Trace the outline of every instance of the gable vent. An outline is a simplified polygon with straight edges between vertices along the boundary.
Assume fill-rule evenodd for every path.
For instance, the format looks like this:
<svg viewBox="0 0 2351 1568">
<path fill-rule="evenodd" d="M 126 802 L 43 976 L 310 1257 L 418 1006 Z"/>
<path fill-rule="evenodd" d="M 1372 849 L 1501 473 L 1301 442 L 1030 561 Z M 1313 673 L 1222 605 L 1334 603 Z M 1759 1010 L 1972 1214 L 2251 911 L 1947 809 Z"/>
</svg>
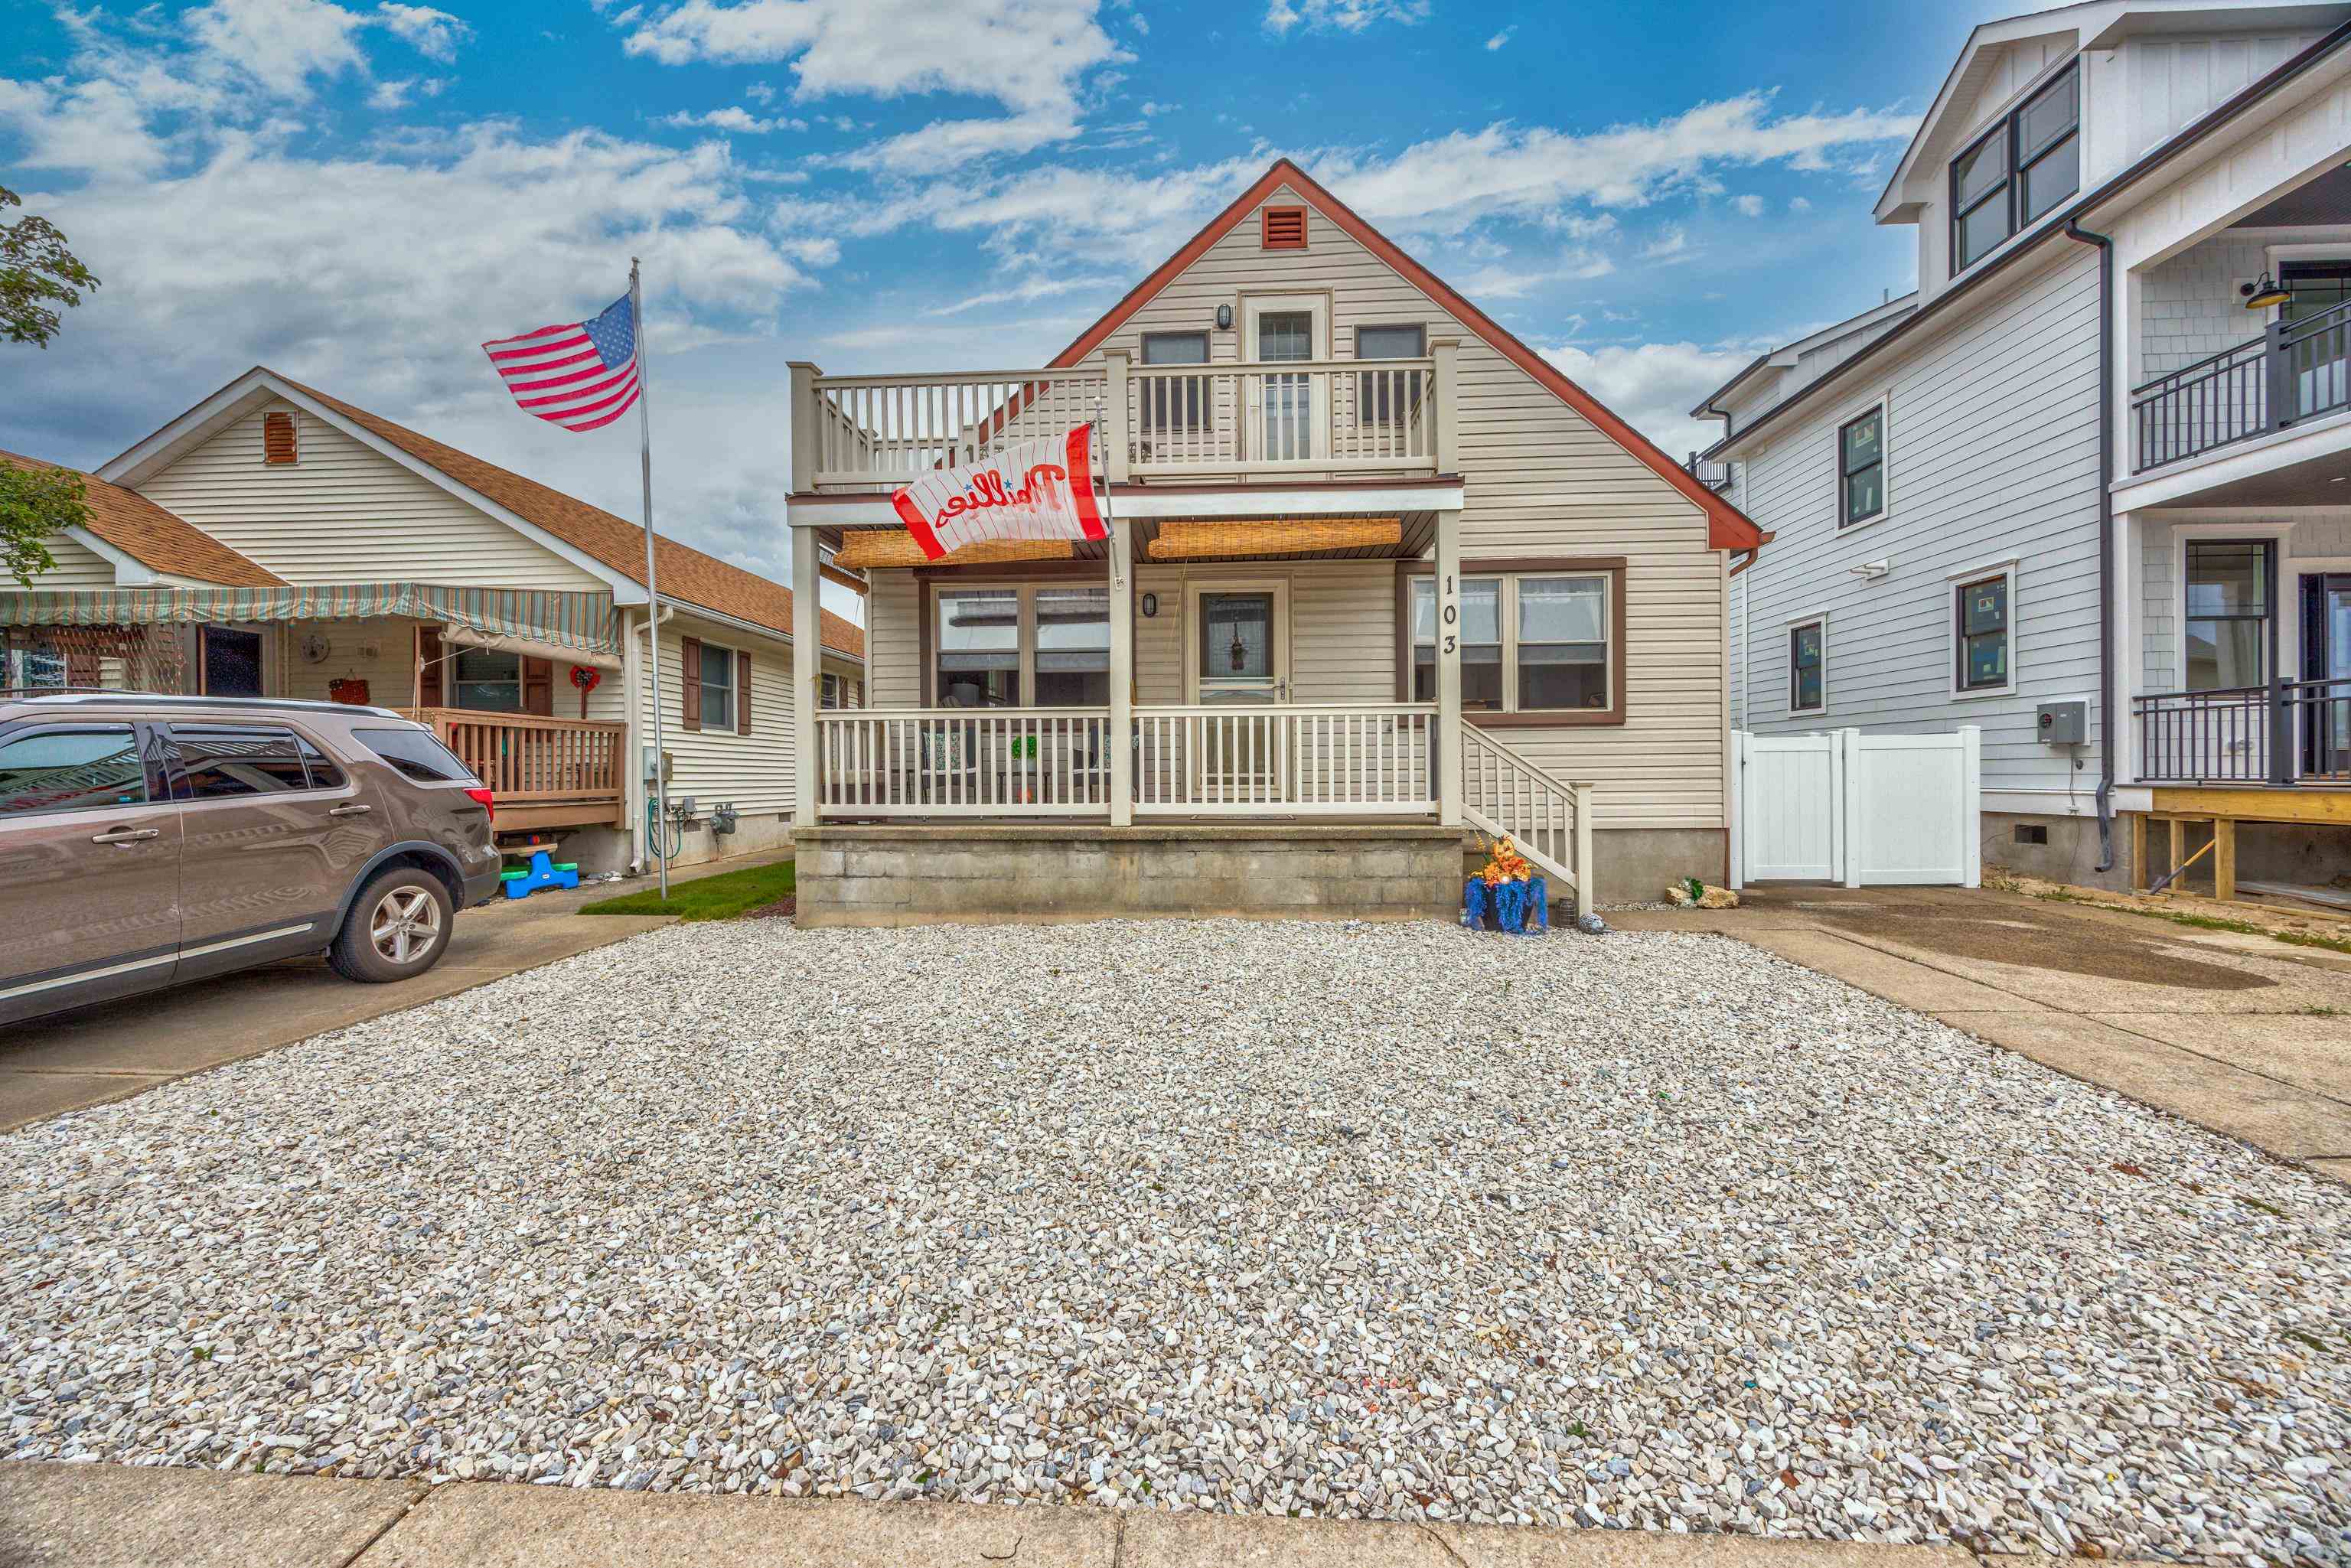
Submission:
<svg viewBox="0 0 2351 1568">
<path fill-rule="evenodd" d="M 297 439 L 294 414 L 287 412 L 267 412 L 263 416 L 264 461 L 266 465 L 294 465 L 297 461 Z"/>
<path fill-rule="evenodd" d="M 1269 207 L 1261 209 L 1261 249 L 1305 248 L 1307 244 L 1306 213 L 1303 207 Z"/>
</svg>

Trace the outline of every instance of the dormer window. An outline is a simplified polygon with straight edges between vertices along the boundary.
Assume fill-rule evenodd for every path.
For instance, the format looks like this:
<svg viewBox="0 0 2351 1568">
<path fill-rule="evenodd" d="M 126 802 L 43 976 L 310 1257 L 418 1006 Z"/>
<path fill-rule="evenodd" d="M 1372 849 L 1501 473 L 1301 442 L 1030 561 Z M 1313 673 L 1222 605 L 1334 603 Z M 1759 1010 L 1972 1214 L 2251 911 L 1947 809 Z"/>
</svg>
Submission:
<svg viewBox="0 0 2351 1568">
<path fill-rule="evenodd" d="M 289 412 L 274 411 L 264 413 L 262 424 L 264 464 L 269 465 L 294 465 L 298 460 L 297 435 L 294 414 Z"/>
<path fill-rule="evenodd" d="M 2080 188 L 2078 67 L 2070 67 L 2000 121 L 1952 162 L 1950 168 L 1952 276 L 1957 277 L 2022 228 L 2042 218 Z"/>
</svg>

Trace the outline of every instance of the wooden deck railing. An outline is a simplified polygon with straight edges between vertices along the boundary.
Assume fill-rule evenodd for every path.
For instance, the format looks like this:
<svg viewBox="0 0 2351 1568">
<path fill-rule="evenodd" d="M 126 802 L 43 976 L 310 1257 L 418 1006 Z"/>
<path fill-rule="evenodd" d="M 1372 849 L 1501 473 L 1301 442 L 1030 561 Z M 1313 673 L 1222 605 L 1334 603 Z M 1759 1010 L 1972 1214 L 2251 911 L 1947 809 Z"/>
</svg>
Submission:
<svg viewBox="0 0 2351 1568">
<path fill-rule="evenodd" d="M 540 808 L 577 804 L 590 809 L 581 821 L 619 821 L 624 787 L 623 753 L 625 727 L 621 723 L 444 708 L 400 709 L 405 716 L 425 725 L 493 790 L 498 807 Z"/>
</svg>

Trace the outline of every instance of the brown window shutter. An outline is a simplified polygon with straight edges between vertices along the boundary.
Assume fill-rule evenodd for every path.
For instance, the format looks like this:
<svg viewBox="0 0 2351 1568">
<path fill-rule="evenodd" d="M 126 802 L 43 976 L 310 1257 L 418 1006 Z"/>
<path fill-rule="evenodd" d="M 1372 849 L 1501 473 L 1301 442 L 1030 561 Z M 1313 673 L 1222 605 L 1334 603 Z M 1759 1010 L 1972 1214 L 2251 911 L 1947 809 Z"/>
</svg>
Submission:
<svg viewBox="0 0 2351 1568">
<path fill-rule="evenodd" d="M 287 411 L 266 412 L 263 420 L 264 461 L 266 465 L 293 465 L 298 457 L 295 416 Z"/>
<path fill-rule="evenodd" d="M 681 716 L 684 728 L 689 731 L 700 731 L 702 716 L 701 664 L 701 643 L 697 638 L 682 638 L 680 644 Z"/>
<path fill-rule="evenodd" d="M 1304 207 L 1268 207 L 1261 209 L 1261 249 L 1275 249 L 1305 248 L 1307 244 L 1306 213 Z"/>
<path fill-rule="evenodd" d="M 752 728 L 751 705 L 752 661 L 749 653 L 738 651 L 737 655 L 736 675 L 737 734 L 748 736 Z"/>
<path fill-rule="evenodd" d="M 545 659 L 525 657 L 520 661 L 524 712 L 534 716 L 553 716 L 552 663 Z"/>
<path fill-rule="evenodd" d="M 417 631 L 417 649 L 422 666 L 418 683 L 418 700 L 421 706 L 429 708 L 444 706 L 444 672 L 443 638 L 438 627 L 420 626 Z"/>
</svg>

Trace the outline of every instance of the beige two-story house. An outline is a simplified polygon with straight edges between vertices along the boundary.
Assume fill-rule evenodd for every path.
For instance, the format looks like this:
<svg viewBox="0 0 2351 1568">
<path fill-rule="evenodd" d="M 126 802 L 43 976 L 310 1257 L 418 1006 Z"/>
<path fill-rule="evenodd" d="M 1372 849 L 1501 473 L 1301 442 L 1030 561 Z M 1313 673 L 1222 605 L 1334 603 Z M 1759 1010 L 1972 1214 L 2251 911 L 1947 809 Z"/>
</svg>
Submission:
<svg viewBox="0 0 2351 1568">
<path fill-rule="evenodd" d="M 1733 507 L 1304 173 L 1280 161 L 1046 366 L 995 372 L 791 373 L 792 538 L 800 603 L 834 549 L 869 585 L 869 707 L 827 713 L 811 685 L 813 643 L 801 647 L 798 818 L 826 848 L 802 859 L 802 917 L 886 922 L 943 912 L 1254 909 L 1270 883 L 1289 904 L 1421 907 L 1457 898 L 1465 828 L 1513 834 L 1581 902 L 1645 896 L 1681 874 L 1720 878 L 1726 861 L 1725 603 L 1731 574 L 1766 541 Z M 1110 538 L 1101 541 L 991 541 L 925 563 L 893 510 L 892 493 L 924 474 L 1091 423 L 1103 467 Z M 909 890 L 880 869 L 963 868 L 992 889 Z M 1272 860 L 1287 846 L 1353 846 L 1343 858 Z"/>
</svg>

